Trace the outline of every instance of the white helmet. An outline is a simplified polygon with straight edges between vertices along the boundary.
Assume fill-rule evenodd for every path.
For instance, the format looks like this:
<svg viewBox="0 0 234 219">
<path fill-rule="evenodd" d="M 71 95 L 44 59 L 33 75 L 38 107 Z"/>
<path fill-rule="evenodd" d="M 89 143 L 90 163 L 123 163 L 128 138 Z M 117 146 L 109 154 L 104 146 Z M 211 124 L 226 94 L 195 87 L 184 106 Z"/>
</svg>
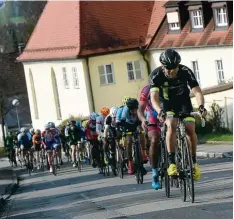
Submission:
<svg viewBox="0 0 234 219">
<path fill-rule="evenodd" d="M 94 112 L 93 111 L 90 115 L 90 120 L 96 120 L 97 114 Z"/>
<path fill-rule="evenodd" d="M 112 117 L 116 117 L 118 108 L 116 107 L 111 107 L 110 112 L 110 116 Z"/>
<path fill-rule="evenodd" d="M 31 128 L 29 131 L 31 134 L 35 132 L 34 128 Z"/>
<path fill-rule="evenodd" d="M 20 130 L 21 133 L 24 133 L 28 130 L 24 127 L 22 127 Z"/>
</svg>

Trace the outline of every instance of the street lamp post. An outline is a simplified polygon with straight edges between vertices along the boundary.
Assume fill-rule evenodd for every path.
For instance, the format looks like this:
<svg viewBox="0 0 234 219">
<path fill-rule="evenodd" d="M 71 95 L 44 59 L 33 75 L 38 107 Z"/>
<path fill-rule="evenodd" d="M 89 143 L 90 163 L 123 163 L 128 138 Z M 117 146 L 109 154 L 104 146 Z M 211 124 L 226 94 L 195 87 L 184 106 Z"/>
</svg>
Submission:
<svg viewBox="0 0 234 219">
<path fill-rule="evenodd" d="M 20 131 L 20 123 L 18 113 L 18 107 L 20 103 L 18 99 L 14 99 L 12 102 L 12 104 L 16 109 L 16 114 L 17 118 L 18 128 Z"/>
</svg>

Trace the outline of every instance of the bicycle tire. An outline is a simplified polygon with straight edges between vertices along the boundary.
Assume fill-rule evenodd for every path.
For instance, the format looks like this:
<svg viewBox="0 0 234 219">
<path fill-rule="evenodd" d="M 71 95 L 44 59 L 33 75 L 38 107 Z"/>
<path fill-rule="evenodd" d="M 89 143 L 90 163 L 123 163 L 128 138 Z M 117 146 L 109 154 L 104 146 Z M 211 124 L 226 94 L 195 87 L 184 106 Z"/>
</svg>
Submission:
<svg viewBox="0 0 234 219">
<path fill-rule="evenodd" d="M 143 172 L 142 168 L 143 170 L 143 165 L 142 160 L 140 156 L 141 156 L 140 145 L 138 142 L 135 146 L 135 153 L 136 151 L 135 156 L 136 156 L 135 159 L 135 165 L 133 165 L 137 168 L 135 168 L 136 172 L 135 176 L 136 175 L 137 184 L 142 184 L 143 182 Z"/>
<path fill-rule="evenodd" d="M 186 187 L 186 180 L 184 179 L 180 179 L 179 185 L 180 183 L 179 188 L 180 186 L 180 196 L 182 201 L 185 202 L 186 200 L 187 195 L 186 192 L 187 188 Z"/>
<path fill-rule="evenodd" d="M 194 203 L 195 199 L 194 183 L 193 174 L 193 165 L 191 153 L 189 149 L 189 146 L 187 138 L 186 137 L 183 139 L 183 143 L 184 147 L 183 147 L 185 151 L 185 158 L 187 158 L 188 166 L 188 168 L 189 174 L 186 170 L 186 176 L 187 186 L 189 193 L 189 198 L 192 203 Z"/>
<path fill-rule="evenodd" d="M 158 170 L 158 179 L 160 183 L 160 189 L 162 189 L 163 180 L 164 176 L 164 172 L 163 159 L 162 145 L 160 141 L 159 147 L 157 153 L 159 155 L 157 159 L 158 166 L 157 164 Z"/>
<path fill-rule="evenodd" d="M 165 146 L 164 148 L 164 152 L 165 150 L 164 157 L 164 163 L 165 161 L 164 170 L 165 185 L 165 189 L 166 197 L 169 198 L 170 198 L 170 180 L 171 182 L 170 177 L 168 174 L 167 169 L 169 165 L 168 164 L 168 154 Z"/>
<path fill-rule="evenodd" d="M 57 173 L 57 164 L 56 155 L 53 155 L 53 160 L 52 158 L 53 161 L 52 167 L 53 165 L 52 169 L 53 167 L 53 173 L 56 177 Z"/>
</svg>

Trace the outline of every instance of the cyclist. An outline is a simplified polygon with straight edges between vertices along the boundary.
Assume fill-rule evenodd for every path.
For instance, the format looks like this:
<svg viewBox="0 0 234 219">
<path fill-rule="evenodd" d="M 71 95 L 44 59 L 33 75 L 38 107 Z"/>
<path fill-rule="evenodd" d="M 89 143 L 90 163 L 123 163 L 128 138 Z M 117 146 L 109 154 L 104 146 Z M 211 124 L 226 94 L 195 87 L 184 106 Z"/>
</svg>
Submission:
<svg viewBox="0 0 234 219">
<path fill-rule="evenodd" d="M 94 112 L 93 111 L 90 115 L 88 122 L 86 123 L 85 132 L 86 135 L 88 140 L 92 146 L 91 153 L 92 160 L 91 161 L 93 168 L 96 168 L 99 163 L 99 157 L 100 159 L 99 152 L 100 154 L 99 149 L 97 143 L 97 139 L 98 135 L 96 131 L 96 120 L 97 114 Z"/>
<path fill-rule="evenodd" d="M 132 98 L 128 96 L 124 96 L 122 99 L 122 106 L 118 107 L 117 113 L 116 116 L 116 121 L 117 123 L 121 122 L 121 117 L 123 110 L 124 106 L 126 106 L 126 101 L 127 103 L 128 99 Z"/>
<path fill-rule="evenodd" d="M 47 152 L 48 157 L 48 161 L 50 169 L 49 170 L 51 174 L 53 172 L 52 165 L 52 152 L 54 147 L 57 142 L 56 140 L 56 136 L 57 134 L 55 129 L 51 127 L 51 125 L 52 124 L 48 123 L 44 125 L 45 130 L 42 133 L 42 141 L 45 147 L 45 149 Z M 56 152 L 58 156 L 58 151 L 56 151 Z"/>
<path fill-rule="evenodd" d="M 20 130 L 20 132 L 17 137 L 18 138 L 18 142 L 20 146 L 21 152 L 21 156 L 24 161 L 24 166 L 26 162 L 25 161 L 25 156 L 26 152 L 30 151 L 30 155 L 31 159 L 33 159 L 33 155 L 30 149 L 31 149 L 32 144 L 31 135 L 27 130 L 26 128 L 22 127 Z"/>
<path fill-rule="evenodd" d="M 8 132 L 6 138 L 6 147 L 9 161 L 15 164 L 16 167 L 17 165 L 15 153 L 14 144 L 14 138 L 12 134 L 12 132 Z"/>
<path fill-rule="evenodd" d="M 153 108 L 150 99 L 150 85 L 146 85 L 142 90 L 140 95 L 140 99 L 138 111 L 138 116 L 139 118 L 142 123 L 142 127 L 147 133 L 150 140 L 150 158 L 152 169 L 152 188 L 154 189 L 158 189 L 160 188 L 160 184 L 158 180 L 157 157 L 157 149 L 160 138 L 160 133 L 159 122 L 157 118 L 157 113 Z M 154 126 L 151 126 L 147 127 L 147 123 L 149 123 L 153 125 Z"/>
<path fill-rule="evenodd" d="M 78 142 L 80 142 L 83 135 L 83 130 L 82 132 L 81 128 L 76 126 L 76 121 L 72 120 L 70 122 L 70 127 L 68 131 L 69 140 L 69 144 L 72 150 L 72 156 L 73 166 L 74 168 L 77 167 L 77 163 L 76 154 Z"/>
<path fill-rule="evenodd" d="M 126 102 L 126 106 L 124 106 L 123 111 L 121 117 L 121 121 L 120 125 L 127 131 L 125 132 L 132 132 L 134 133 L 138 127 L 140 123 L 139 118 L 138 120 L 137 112 L 139 103 L 138 103 L 137 99 L 133 98 L 131 98 Z M 131 135 L 127 135 L 126 140 L 127 144 L 128 156 L 128 173 L 130 174 L 134 174 L 134 171 L 132 157 L 132 140 L 133 136 Z M 144 135 L 143 137 L 141 133 L 140 135 L 140 139 L 141 147 L 144 143 Z M 146 170 L 144 168 L 144 174 L 146 174 Z"/>
<path fill-rule="evenodd" d="M 109 145 L 112 154 L 112 158 L 114 158 L 112 161 L 113 171 L 114 171 L 114 175 L 116 175 L 116 170 L 115 172 L 116 166 L 115 154 L 116 152 L 116 146 L 117 142 L 116 140 L 117 136 L 116 127 L 116 117 L 118 108 L 116 107 L 111 107 L 109 115 L 105 118 L 104 125 L 103 138 L 104 152 L 104 156 L 105 162 L 109 162 L 110 154 L 109 149 Z"/>
<path fill-rule="evenodd" d="M 42 147 L 41 148 L 42 144 L 42 139 L 41 132 L 38 128 L 35 132 L 35 134 L 33 136 L 33 140 L 32 140 L 34 148 L 36 155 L 37 168 L 38 170 L 40 169 L 40 165 L 39 152 L 41 151 Z"/>
<path fill-rule="evenodd" d="M 167 148 L 169 155 L 169 161 L 168 176 L 177 175 L 177 170 L 175 162 L 176 129 L 176 115 L 181 112 L 186 113 L 191 113 L 193 109 L 191 103 L 189 86 L 196 98 L 199 106 L 199 110 L 202 116 L 205 116 L 207 111 L 204 107 L 204 97 L 202 93 L 198 83 L 195 77 L 193 72 L 186 66 L 180 64 L 181 58 L 178 52 L 171 48 L 161 53 L 160 58 L 159 59 L 162 65 L 154 70 L 150 75 L 150 80 L 151 88 L 150 92 L 152 105 L 153 107 L 159 115 L 159 119 L 166 122 L 167 127 L 166 140 Z M 186 122 L 186 129 L 189 141 L 191 145 L 192 151 L 192 158 L 194 165 L 195 170 L 193 176 L 195 181 L 200 179 L 200 169 L 196 159 L 196 154 L 197 136 L 195 130 L 195 119 L 192 117 L 188 117 L 183 120 Z M 160 106 L 159 97 L 159 90 L 161 87 L 163 91 L 162 98 L 163 107 Z"/>
</svg>

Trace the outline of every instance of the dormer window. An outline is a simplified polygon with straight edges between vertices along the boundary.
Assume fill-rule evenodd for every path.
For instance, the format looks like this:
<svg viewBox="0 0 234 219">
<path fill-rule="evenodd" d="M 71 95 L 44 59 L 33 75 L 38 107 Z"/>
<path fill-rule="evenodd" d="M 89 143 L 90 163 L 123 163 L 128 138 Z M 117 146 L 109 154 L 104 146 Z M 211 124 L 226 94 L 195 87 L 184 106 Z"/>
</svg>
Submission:
<svg viewBox="0 0 234 219">
<path fill-rule="evenodd" d="M 167 17 L 169 28 L 169 30 L 173 31 L 178 30 L 180 30 L 179 14 L 177 11 L 176 11 L 172 11 L 174 12 L 167 12 Z"/>
<path fill-rule="evenodd" d="M 216 29 L 221 29 L 225 28 L 225 29 L 229 26 L 228 15 L 227 6 L 226 2 L 216 2 L 218 3 L 213 3 L 212 5 L 214 18 Z"/>
<path fill-rule="evenodd" d="M 215 8 L 215 13 L 216 25 L 219 26 L 226 26 L 228 25 L 227 16 L 227 11 L 226 7 L 221 7 L 223 8 Z"/>
<path fill-rule="evenodd" d="M 192 28 L 196 29 L 199 28 L 203 28 L 203 21 L 202 14 L 202 10 L 195 10 L 190 12 L 191 16 Z"/>
</svg>

